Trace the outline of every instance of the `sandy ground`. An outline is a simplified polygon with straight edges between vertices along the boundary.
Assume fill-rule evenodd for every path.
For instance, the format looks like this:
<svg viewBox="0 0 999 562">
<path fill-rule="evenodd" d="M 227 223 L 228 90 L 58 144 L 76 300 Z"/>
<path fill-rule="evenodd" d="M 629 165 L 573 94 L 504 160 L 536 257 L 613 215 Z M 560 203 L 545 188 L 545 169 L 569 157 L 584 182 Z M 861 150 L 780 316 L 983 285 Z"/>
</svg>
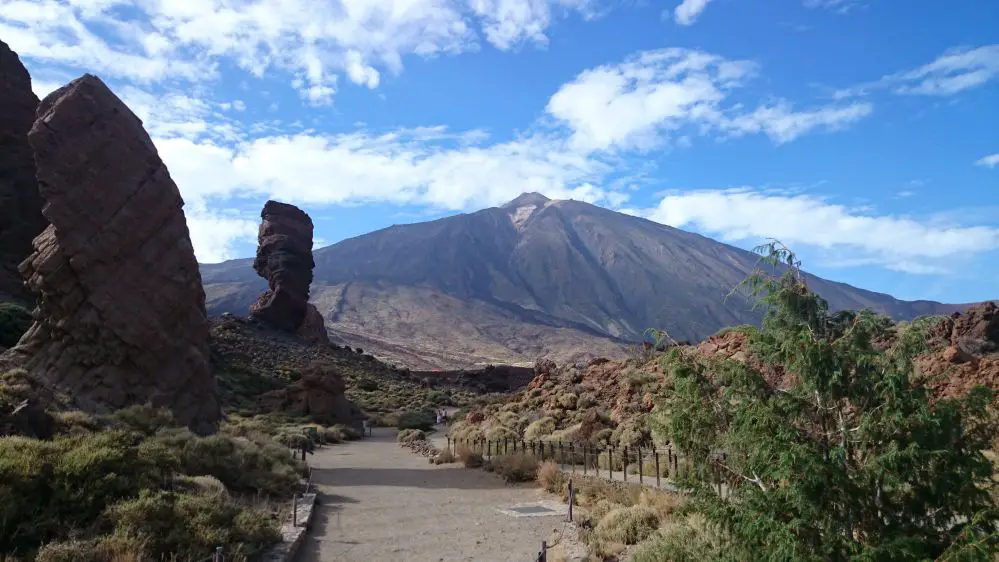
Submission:
<svg viewBox="0 0 999 562">
<path fill-rule="evenodd" d="M 393 428 L 375 428 L 372 438 L 317 450 L 308 460 L 313 469 L 313 481 L 321 497 L 310 530 L 298 557 L 299 562 L 397 561 L 432 562 L 529 562 L 536 560 L 541 541 L 549 539 L 553 531 L 564 527 L 564 515 L 525 517 L 515 517 L 500 511 L 517 505 L 552 500 L 538 488 L 508 486 L 496 475 L 455 465 L 434 466 L 425 458 L 398 446 Z"/>
</svg>

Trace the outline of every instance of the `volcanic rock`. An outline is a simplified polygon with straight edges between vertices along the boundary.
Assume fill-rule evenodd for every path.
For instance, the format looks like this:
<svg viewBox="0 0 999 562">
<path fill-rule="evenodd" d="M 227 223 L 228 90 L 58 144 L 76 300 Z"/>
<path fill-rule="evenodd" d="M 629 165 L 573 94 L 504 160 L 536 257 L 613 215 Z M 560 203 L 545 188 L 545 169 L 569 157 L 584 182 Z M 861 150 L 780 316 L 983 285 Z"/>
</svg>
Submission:
<svg viewBox="0 0 999 562">
<path fill-rule="evenodd" d="M 268 280 L 268 288 L 250 308 L 250 315 L 286 332 L 295 333 L 307 341 L 329 343 L 322 316 L 308 301 L 315 263 L 312 254 L 314 226 L 309 216 L 302 210 L 292 205 L 269 200 L 265 204 L 261 214 L 262 221 L 258 233 L 258 247 L 253 266 L 257 274 Z"/>
<path fill-rule="evenodd" d="M 41 297 L 35 323 L 8 355 L 15 356 L 32 376 L 70 395 L 78 408 L 100 413 L 140 403 L 170 409 L 178 420 L 200 434 L 213 431 L 221 417 L 214 378 L 209 367 L 209 326 L 204 304 L 205 296 L 178 190 L 139 119 L 97 76 L 85 75 L 44 98 L 28 138 L 35 155 L 39 190 L 46 203 L 43 211 L 50 224 L 34 241 L 34 253 L 20 266 L 28 287 Z"/>
<path fill-rule="evenodd" d="M 967 394 L 975 385 L 983 385 L 999 392 L 999 309 L 993 301 L 971 306 L 965 313 L 955 313 L 939 322 L 930 332 L 930 344 L 937 347 L 917 360 L 917 378 L 923 381 L 936 397 L 952 397 Z M 999 393 L 995 398 L 999 404 Z"/>
<path fill-rule="evenodd" d="M 363 418 L 359 408 L 345 397 L 345 384 L 341 377 L 320 363 L 313 363 L 305 371 L 301 379 L 287 387 L 262 394 L 259 400 L 261 407 L 268 411 L 280 412 L 294 416 L 306 416 L 317 422 L 329 425 L 334 424 L 357 425 L 358 421 Z"/>
<path fill-rule="evenodd" d="M 42 203 L 35 176 L 35 163 L 27 135 L 32 126 L 39 101 L 32 91 L 30 77 L 17 54 L 0 40 L 0 300 L 7 298 L 28 302 L 33 299 L 25 287 L 17 266 L 32 253 L 32 241 L 48 224 L 41 212 Z"/>
</svg>

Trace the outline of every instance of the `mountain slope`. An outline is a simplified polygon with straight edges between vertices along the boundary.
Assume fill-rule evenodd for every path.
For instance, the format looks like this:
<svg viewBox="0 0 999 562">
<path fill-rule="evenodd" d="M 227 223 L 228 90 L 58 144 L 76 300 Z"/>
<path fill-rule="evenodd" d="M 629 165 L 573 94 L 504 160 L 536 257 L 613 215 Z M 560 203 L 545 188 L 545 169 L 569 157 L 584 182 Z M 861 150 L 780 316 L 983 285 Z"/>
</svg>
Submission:
<svg viewBox="0 0 999 562">
<path fill-rule="evenodd" d="M 381 356 L 417 368 L 460 367 L 479 362 L 527 363 L 542 355 L 558 360 L 621 355 L 625 343 L 640 341 L 646 328 L 665 328 L 677 339 L 699 340 L 725 326 L 759 321 L 759 316 L 740 295 L 724 298 L 756 265 L 757 255 L 692 233 L 576 201 L 551 201 L 538 194 L 524 194 L 506 205 L 429 222 L 391 227 L 316 250 L 312 300 L 325 315 L 332 335 Z M 250 268 L 251 259 L 201 266 L 210 313 L 243 313 L 266 285 Z M 810 276 L 808 283 L 836 309 L 872 308 L 896 319 L 909 319 L 922 314 L 949 313 L 964 307 L 925 301 L 901 301 L 885 295 Z"/>
</svg>

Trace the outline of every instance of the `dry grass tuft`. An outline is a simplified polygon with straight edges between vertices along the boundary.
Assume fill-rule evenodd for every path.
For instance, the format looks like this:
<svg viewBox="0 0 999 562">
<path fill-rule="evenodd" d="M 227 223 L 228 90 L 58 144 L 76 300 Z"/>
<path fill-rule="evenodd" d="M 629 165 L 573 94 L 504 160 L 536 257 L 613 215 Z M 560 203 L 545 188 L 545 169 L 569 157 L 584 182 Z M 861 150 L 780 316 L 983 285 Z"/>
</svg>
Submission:
<svg viewBox="0 0 999 562">
<path fill-rule="evenodd" d="M 491 459 L 491 464 L 495 472 L 499 474 L 508 482 L 528 482 L 536 480 L 538 471 L 538 461 L 534 457 L 521 452 L 512 453 L 496 456 Z"/>
<path fill-rule="evenodd" d="M 456 448 L 456 455 L 466 468 L 481 468 L 484 464 L 483 455 L 479 452 L 473 450 L 466 445 L 460 443 Z"/>
</svg>

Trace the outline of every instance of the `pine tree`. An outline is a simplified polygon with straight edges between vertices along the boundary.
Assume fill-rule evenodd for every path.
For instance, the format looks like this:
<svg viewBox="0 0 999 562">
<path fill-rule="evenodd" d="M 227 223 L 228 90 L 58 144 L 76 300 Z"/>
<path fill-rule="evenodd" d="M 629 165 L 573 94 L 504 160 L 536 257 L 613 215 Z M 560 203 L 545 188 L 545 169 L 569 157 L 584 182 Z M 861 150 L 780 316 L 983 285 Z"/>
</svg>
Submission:
<svg viewBox="0 0 999 562">
<path fill-rule="evenodd" d="M 776 241 L 756 249 L 773 271 L 757 270 L 743 284 L 765 313 L 760 329 L 744 329 L 758 365 L 706 357 L 689 348 L 673 347 L 662 360 L 668 383 L 652 423 L 661 439 L 671 441 L 694 469 L 684 474 L 682 484 L 694 490 L 690 509 L 700 512 L 731 541 L 724 559 L 786 561 L 831 560 L 991 560 L 999 550 L 999 513 L 989 493 L 994 466 L 983 454 L 997 433 L 992 391 L 980 386 L 964 397 L 934 400 L 914 378 L 914 360 L 923 350 L 932 318 L 918 319 L 898 334 L 891 320 L 868 311 L 830 313 L 827 302 L 809 290 L 794 254 Z M 794 380 L 787 388 L 777 388 L 764 380 L 767 373 L 783 372 Z M 720 497 L 710 475 L 721 474 L 731 486 L 725 498 Z"/>
</svg>

